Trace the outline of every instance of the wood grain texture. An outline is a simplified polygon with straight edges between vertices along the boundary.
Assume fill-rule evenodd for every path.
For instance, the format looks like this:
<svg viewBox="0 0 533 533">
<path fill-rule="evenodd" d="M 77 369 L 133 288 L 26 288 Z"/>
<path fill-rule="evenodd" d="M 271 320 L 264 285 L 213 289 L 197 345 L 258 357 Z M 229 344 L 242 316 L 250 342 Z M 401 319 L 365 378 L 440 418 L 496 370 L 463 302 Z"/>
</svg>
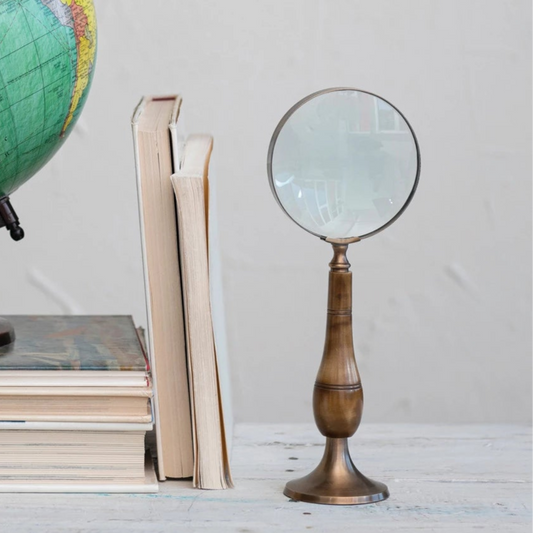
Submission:
<svg viewBox="0 0 533 533">
<path fill-rule="evenodd" d="M 376 532 L 471 532 L 526 533 L 531 531 L 531 427 L 504 425 L 447 426 L 443 425 L 375 425 L 363 423 L 356 436 L 350 440 L 352 454 L 365 473 L 387 483 L 391 492 L 391 498 L 379 504 L 353 507 L 335 507 L 293 502 L 281 495 L 285 482 L 310 470 L 322 456 L 324 439 L 312 425 L 242 425 L 236 427 L 233 451 L 233 471 L 236 489 L 224 491 L 201 491 L 192 489 L 189 481 L 160 483 L 160 493 L 153 495 L 64 495 L 0 494 L 0 530 L 26 533 L 48 531 L 61 532 L 206 532 L 228 533 L 299 532 L 336 533 L 353 531 Z"/>
</svg>

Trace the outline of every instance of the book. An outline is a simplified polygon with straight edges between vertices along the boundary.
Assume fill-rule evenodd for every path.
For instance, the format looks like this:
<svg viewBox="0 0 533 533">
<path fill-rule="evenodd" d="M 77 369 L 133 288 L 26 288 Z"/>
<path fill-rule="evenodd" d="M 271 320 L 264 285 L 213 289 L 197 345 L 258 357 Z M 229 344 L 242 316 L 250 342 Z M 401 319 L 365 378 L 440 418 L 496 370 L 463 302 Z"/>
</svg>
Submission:
<svg viewBox="0 0 533 533">
<path fill-rule="evenodd" d="M 217 362 L 211 306 L 208 251 L 208 167 L 213 144 L 212 138 L 207 135 L 192 135 L 187 138 L 180 168 L 172 177 L 177 206 L 180 260 L 182 279 L 189 380 L 193 427 L 194 462 L 193 486 L 210 489 L 221 489 L 231 487 L 232 483 L 228 457 L 220 383 Z"/>
<path fill-rule="evenodd" d="M 34 481 L 13 480 L 10 482 L 4 482 L 0 481 L 0 493 L 113 493 L 157 493 L 159 489 L 151 456 L 148 452 L 145 456 L 144 475 L 144 479 L 133 483 L 126 480 L 118 481 L 101 481 L 71 480 L 67 481 L 57 480 L 44 480 Z"/>
<path fill-rule="evenodd" d="M 148 374 L 147 361 L 131 317 L 127 316 L 13 316 L 9 318 L 15 328 L 17 337 L 15 343 L 0 348 L 0 421 L 67 421 L 150 422 L 152 418 L 151 405 L 152 389 Z"/>
<path fill-rule="evenodd" d="M 9 430 L 35 430 L 39 431 L 44 430 L 70 431 L 74 432 L 81 431 L 142 431 L 147 432 L 153 430 L 153 422 L 145 423 L 139 423 L 117 422 L 112 423 L 90 422 L 71 422 L 55 421 L 51 422 L 35 421 L 0 421 L 0 431 Z"/>
<path fill-rule="evenodd" d="M 147 342 L 153 377 L 158 473 L 159 479 L 189 477 L 193 475 L 193 444 L 188 383 L 183 308 L 181 289 L 175 205 L 170 176 L 178 168 L 180 159 L 177 127 L 181 98 L 175 95 L 160 97 L 144 97 L 133 113 L 132 124 L 141 228 L 141 237 L 147 306 Z"/>
<path fill-rule="evenodd" d="M 0 348 L 0 386 L 37 386 L 73 387 L 84 386 L 115 386 L 146 387 L 148 383 L 147 372 L 147 362 L 131 317 L 127 316 L 14 316 L 7 317 L 16 331 L 16 342 Z"/>
<path fill-rule="evenodd" d="M 148 362 L 138 333 L 130 316 L 13 316 L 9 318 L 16 331 L 16 342 L 2 348 L 0 354 L 0 376 L 6 385 L 0 387 L 0 492 L 93 492 L 107 488 L 115 492 L 153 492 L 157 490 L 150 459 L 145 457 L 145 436 L 154 427 L 151 403 L 152 393 Z M 112 374 L 113 379 L 106 381 L 107 374 Z"/>
<path fill-rule="evenodd" d="M 78 422 L 89 421 L 143 423 L 152 421 L 151 403 L 152 391 L 150 386 L 140 387 L 56 387 L 0 387 L 0 421 L 53 421 Z"/>
<path fill-rule="evenodd" d="M 145 431 L 151 428 L 152 424 L 113 424 L 97 423 L 93 424 L 73 423 L 2 423 L 0 425 L 0 492 L 97 492 L 101 491 L 124 492 L 157 492 L 158 488 L 151 460 L 145 453 Z"/>
</svg>

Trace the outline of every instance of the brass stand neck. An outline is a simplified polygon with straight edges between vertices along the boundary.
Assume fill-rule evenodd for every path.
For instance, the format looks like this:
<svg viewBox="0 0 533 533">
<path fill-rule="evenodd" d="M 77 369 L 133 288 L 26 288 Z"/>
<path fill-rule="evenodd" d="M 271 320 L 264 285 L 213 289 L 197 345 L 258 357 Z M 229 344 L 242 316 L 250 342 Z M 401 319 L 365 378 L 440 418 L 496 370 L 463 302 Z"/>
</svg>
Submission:
<svg viewBox="0 0 533 533">
<path fill-rule="evenodd" d="M 348 244 L 337 244 L 332 244 L 334 254 L 333 258 L 329 264 L 329 266 L 332 272 L 348 272 L 351 266 L 347 258 L 347 254 Z"/>
<path fill-rule="evenodd" d="M 351 458 L 348 446 L 348 442 L 347 438 L 326 438 L 326 444 L 323 458 L 320 464 L 321 467 L 330 472 L 331 478 L 347 478 L 354 474 L 356 470 Z"/>
</svg>

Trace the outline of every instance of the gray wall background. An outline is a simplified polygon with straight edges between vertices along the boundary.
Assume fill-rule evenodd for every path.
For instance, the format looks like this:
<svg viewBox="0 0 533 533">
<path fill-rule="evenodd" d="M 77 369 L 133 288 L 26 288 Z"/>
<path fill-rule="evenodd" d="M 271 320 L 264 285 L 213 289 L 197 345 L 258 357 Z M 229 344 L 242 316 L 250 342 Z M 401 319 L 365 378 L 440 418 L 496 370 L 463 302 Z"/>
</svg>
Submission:
<svg viewBox="0 0 533 533">
<path fill-rule="evenodd" d="M 216 187 L 235 419 L 239 421 L 306 421 L 311 419 L 311 390 L 323 348 L 329 246 L 294 226 L 277 207 L 268 187 L 265 164 L 269 139 L 279 119 L 297 100 L 314 91 L 331 86 L 352 86 L 375 92 L 392 102 L 404 113 L 417 133 L 422 153 L 422 179 L 413 203 L 397 223 L 376 237 L 350 247 L 349 256 L 354 274 L 354 331 L 356 352 L 365 390 L 365 421 L 528 422 L 531 418 L 531 7 L 528 1 L 492 0 L 352 0 L 232 1 L 95 0 L 100 31 L 97 70 L 88 104 L 70 139 L 47 167 L 12 197 L 28 236 L 18 245 L 0 233 L 0 314 L 47 313 L 133 314 L 138 324 L 145 323 L 142 269 L 130 122 L 131 113 L 141 95 L 178 92 L 184 97 L 183 114 L 186 132 L 211 132 L 215 138 L 213 171 Z"/>
</svg>

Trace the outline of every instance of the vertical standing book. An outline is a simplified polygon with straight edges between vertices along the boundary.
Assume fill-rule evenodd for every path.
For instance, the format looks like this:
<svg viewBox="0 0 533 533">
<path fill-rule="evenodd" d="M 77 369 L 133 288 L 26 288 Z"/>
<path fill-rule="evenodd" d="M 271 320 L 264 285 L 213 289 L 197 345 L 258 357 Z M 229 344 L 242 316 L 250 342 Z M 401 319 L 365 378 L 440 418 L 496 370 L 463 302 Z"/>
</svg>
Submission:
<svg viewBox="0 0 533 533">
<path fill-rule="evenodd" d="M 170 177 L 177 166 L 179 159 L 177 142 L 172 149 L 172 142 L 177 137 L 171 135 L 177 122 L 181 103 L 180 96 L 144 97 L 136 109 L 132 120 L 140 212 L 148 322 L 148 345 L 151 361 L 155 393 L 156 432 L 159 478 L 180 478 L 193 476 L 193 452 L 183 312 L 174 197 Z"/>
</svg>

